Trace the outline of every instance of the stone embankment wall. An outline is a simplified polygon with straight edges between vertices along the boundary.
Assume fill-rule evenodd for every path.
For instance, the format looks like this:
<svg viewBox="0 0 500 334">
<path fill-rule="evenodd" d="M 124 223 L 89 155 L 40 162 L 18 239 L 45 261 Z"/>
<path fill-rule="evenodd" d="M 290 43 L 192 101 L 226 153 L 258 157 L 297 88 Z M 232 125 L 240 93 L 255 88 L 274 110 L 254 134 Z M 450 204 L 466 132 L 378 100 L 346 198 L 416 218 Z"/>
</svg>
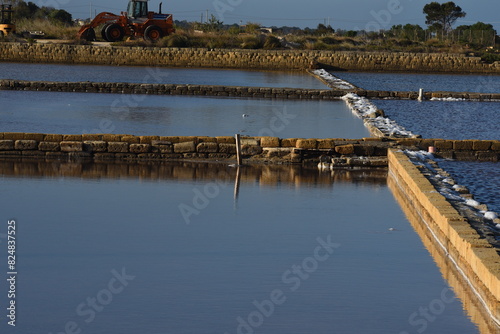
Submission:
<svg viewBox="0 0 500 334">
<path fill-rule="evenodd" d="M 391 177 L 413 205 L 414 209 L 421 218 L 422 223 L 428 228 L 442 249 L 461 271 L 478 296 L 484 301 L 484 305 L 489 311 L 491 316 L 499 324 L 500 314 L 500 257 L 496 249 L 476 232 L 469 223 L 432 185 L 406 155 L 399 151 L 389 150 L 388 156 L 389 162 L 389 173 Z"/>
<path fill-rule="evenodd" d="M 205 96 L 255 98 L 288 99 L 319 100 L 337 100 L 349 92 L 348 90 L 280 88 L 207 85 L 163 84 L 119 83 L 89 82 L 65 82 L 31 81 L 0 79 L 0 90 L 40 91 L 63 92 L 99 93 L 132 94 L 171 95 L 186 95 Z M 424 99 L 441 98 L 448 98 L 479 101 L 500 101 L 500 94 L 445 92 L 424 92 Z M 414 100 L 418 99 L 418 92 L 376 91 L 357 90 L 351 90 L 359 96 L 374 99 L 409 99 Z"/>
<path fill-rule="evenodd" d="M 0 80 L 0 90 L 18 90 L 41 91 L 66 92 L 103 93 L 136 94 L 169 95 L 190 95 L 203 96 L 236 97 L 271 98 L 278 99 L 298 99 L 329 100 L 338 99 L 344 95 L 346 91 L 335 91 L 331 90 L 280 88 L 244 87 L 232 86 L 187 85 L 169 84 L 150 84 L 128 83 L 110 83 L 88 82 L 49 82 L 6 80 Z"/>
<path fill-rule="evenodd" d="M 496 140 L 454 140 L 432 139 L 408 138 L 403 139 L 396 139 L 397 143 L 402 147 L 412 150 L 423 150 L 427 151 L 429 147 L 434 147 L 436 151 L 435 156 L 442 158 L 469 161 L 485 161 L 496 162 L 500 161 L 500 141 Z"/>
<path fill-rule="evenodd" d="M 30 133 L 0 133 L 0 159 L 11 158 L 58 159 L 78 159 L 94 161 L 176 161 L 180 160 L 219 161 L 236 160 L 236 142 L 234 137 L 223 136 L 217 137 L 193 136 L 141 136 L 110 134 L 95 134 L 73 135 Z M 306 162 L 321 162 L 339 167 L 350 167 L 354 166 L 373 167 L 387 166 L 387 161 L 382 158 L 387 156 L 387 149 L 396 147 L 427 150 L 430 145 L 438 149 L 437 156 L 465 160 L 500 161 L 500 141 L 468 140 L 463 141 L 430 139 L 398 139 L 374 138 L 352 139 L 311 139 L 295 138 L 281 139 L 277 137 L 242 137 L 242 156 L 248 161 L 292 164 Z M 370 157 L 374 159 L 358 159 L 358 157 Z"/>
<path fill-rule="evenodd" d="M 169 67 L 220 68 L 274 70 L 294 70 L 305 69 L 318 65 L 340 70 L 361 71 L 394 71 L 417 72 L 486 73 L 500 73 L 500 63 L 487 64 L 482 62 L 479 57 L 467 57 L 461 54 L 429 54 L 378 52 L 357 52 L 302 50 L 261 50 L 219 49 L 215 50 L 184 48 L 105 47 L 78 45 L 0 43 L 0 60 L 17 62 L 116 65 L 161 66 Z"/>
<path fill-rule="evenodd" d="M 173 161 L 184 160 L 207 161 L 236 161 L 236 142 L 234 137 L 188 137 L 166 136 L 138 136 L 105 134 L 73 135 L 22 133 L 0 133 L 0 159 L 17 158 L 73 160 L 106 161 Z M 311 161 L 318 162 L 320 157 L 326 155 L 337 158 L 358 156 L 373 157 L 385 157 L 387 153 L 387 148 L 395 144 L 381 139 L 368 138 L 357 140 L 335 139 L 281 139 L 277 137 L 242 137 L 241 142 L 242 156 L 249 162 L 268 162 L 280 164 L 290 164 Z M 375 165 L 368 160 L 344 159 L 339 162 L 346 166 L 353 166 L 357 164 L 364 166 L 387 166 L 385 159 Z"/>
</svg>

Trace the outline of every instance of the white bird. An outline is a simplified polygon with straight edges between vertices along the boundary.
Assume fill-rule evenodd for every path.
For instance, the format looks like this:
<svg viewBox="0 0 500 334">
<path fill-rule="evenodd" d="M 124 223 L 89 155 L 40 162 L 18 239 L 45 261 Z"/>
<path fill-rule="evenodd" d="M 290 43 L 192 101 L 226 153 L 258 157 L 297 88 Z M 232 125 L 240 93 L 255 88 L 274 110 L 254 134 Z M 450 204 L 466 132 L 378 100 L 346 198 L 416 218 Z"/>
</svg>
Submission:
<svg viewBox="0 0 500 334">
<path fill-rule="evenodd" d="M 242 117 L 245 118 L 250 116 L 247 114 L 243 114 Z"/>
</svg>

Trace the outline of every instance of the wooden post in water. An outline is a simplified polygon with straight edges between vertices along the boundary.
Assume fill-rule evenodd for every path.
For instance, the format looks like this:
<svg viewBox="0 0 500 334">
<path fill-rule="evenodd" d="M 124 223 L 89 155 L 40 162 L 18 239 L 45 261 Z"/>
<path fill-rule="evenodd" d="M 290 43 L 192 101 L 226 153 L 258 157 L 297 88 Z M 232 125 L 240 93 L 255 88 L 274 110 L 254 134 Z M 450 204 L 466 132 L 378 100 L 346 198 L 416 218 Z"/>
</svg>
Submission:
<svg viewBox="0 0 500 334">
<path fill-rule="evenodd" d="M 418 101 L 422 101 L 424 96 L 424 93 L 422 88 L 420 88 L 419 92 Z"/>
<path fill-rule="evenodd" d="M 241 143 L 240 134 L 235 134 L 236 144 L 237 161 L 237 165 L 240 166 L 242 165 L 241 146 Z"/>
</svg>

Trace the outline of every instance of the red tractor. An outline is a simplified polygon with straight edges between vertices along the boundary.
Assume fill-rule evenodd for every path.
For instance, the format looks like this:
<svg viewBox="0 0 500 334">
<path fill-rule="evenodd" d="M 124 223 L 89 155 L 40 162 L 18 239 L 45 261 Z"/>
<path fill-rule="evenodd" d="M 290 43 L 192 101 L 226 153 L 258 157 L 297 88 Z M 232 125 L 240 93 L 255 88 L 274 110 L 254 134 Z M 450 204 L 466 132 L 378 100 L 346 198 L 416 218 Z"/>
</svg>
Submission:
<svg viewBox="0 0 500 334">
<path fill-rule="evenodd" d="M 149 41 L 156 41 L 175 32 L 172 14 L 161 14 L 162 3 L 160 2 L 159 13 L 152 12 L 148 11 L 148 0 L 130 0 L 128 6 L 127 12 L 123 12 L 119 15 L 107 12 L 102 12 L 95 17 L 90 24 L 82 26 L 78 33 L 78 38 L 90 41 L 96 41 L 96 34 L 95 29 L 102 25 L 101 32 L 102 37 L 105 41 L 112 42 L 122 41 L 125 36 L 141 37 Z"/>
</svg>

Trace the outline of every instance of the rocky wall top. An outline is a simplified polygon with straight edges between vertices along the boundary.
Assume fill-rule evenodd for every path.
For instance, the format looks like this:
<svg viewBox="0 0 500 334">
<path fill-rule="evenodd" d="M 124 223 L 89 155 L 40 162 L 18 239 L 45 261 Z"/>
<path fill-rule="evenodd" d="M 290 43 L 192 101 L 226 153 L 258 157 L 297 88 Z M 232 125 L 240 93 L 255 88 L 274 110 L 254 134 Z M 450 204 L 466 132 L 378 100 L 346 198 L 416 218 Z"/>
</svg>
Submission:
<svg viewBox="0 0 500 334">
<path fill-rule="evenodd" d="M 266 70 L 296 70 L 310 68 L 320 65 L 340 70 L 363 71 L 401 71 L 424 72 L 481 73 L 500 73 L 500 63 L 487 64 L 482 62 L 479 57 L 467 57 L 461 54 L 369 52 L 336 51 L 296 50 L 253 50 L 231 49 L 171 48 L 139 47 L 105 47 L 85 45 L 0 43 L 0 61 L 44 63 L 120 65 L 211 68 L 255 69 Z"/>
</svg>

